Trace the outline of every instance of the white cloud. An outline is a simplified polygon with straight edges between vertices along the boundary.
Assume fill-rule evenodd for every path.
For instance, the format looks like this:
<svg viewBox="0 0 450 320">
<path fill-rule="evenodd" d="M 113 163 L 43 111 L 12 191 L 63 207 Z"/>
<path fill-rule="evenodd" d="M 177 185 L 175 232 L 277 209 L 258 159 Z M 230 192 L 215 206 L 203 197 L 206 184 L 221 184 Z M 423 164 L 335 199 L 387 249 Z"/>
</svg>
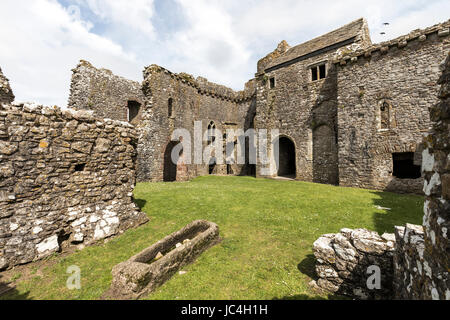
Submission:
<svg viewBox="0 0 450 320">
<path fill-rule="evenodd" d="M 155 31 L 151 22 L 154 12 L 153 0 L 128 0 L 124 1 L 112 0 L 77 0 L 77 4 L 82 5 L 86 4 L 92 12 L 105 21 L 113 24 L 117 24 L 121 26 L 144 34 L 153 38 L 155 37 Z"/>
<path fill-rule="evenodd" d="M 230 85 L 236 88 L 243 88 L 242 71 L 247 71 L 251 63 L 249 59 L 251 55 L 251 51 L 245 45 L 245 40 L 233 31 L 233 17 L 211 1 L 201 0 L 196 1 L 182 0 L 177 1 L 184 11 L 188 24 L 187 28 L 174 34 L 167 40 L 165 49 L 173 55 L 175 52 L 175 58 L 170 63 L 169 67 L 174 68 L 176 72 L 183 71 L 207 77 L 212 81 Z"/>
<path fill-rule="evenodd" d="M 141 74 L 142 66 L 137 66 L 134 56 L 126 53 L 121 46 L 107 39 L 90 32 L 91 25 L 87 22 L 77 20 L 55 1 L 49 0 L 36 0 L 32 1 L 18 0 L 1 0 L 0 5 L 0 42 L 2 46 L 0 53 L 0 61 L 4 74 L 10 79 L 12 88 L 18 101 L 35 101 L 46 104 L 57 104 L 65 107 L 68 98 L 71 72 L 71 68 L 75 67 L 80 59 L 87 59 L 99 66 L 111 68 L 117 73 L 136 78 Z"/>
<path fill-rule="evenodd" d="M 154 0 L 65 0 L 63 2 L 79 6 L 82 10 L 81 18 L 73 15 L 55 0 L 0 0 L 0 64 L 6 76 L 10 78 L 12 87 L 19 100 L 34 100 L 44 103 L 66 105 L 72 69 L 80 59 L 90 60 L 95 66 L 110 68 L 114 73 L 139 81 L 143 67 L 153 63 L 159 64 L 175 72 L 183 71 L 204 77 L 237 90 L 242 89 L 245 82 L 254 76 L 257 61 L 273 50 L 280 41 L 285 39 L 293 46 L 330 31 L 363 16 L 368 20 L 373 42 L 379 42 L 396 37 L 417 28 L 422 28 L 447 20 L 450 4 L 448 0 L 419 0 L 403 1 L 381 0 L 347 0 L 343 1 L 327 0 L 286 0 L 282 1 L 264 0 L 160 0 L 174 2 L 180 9 L 175 22 L 171 11 L 160 12 L 156 10 Z M 158 30 L 152 22 L 157 16 L 159 25 L 164 24 L 164 36 L 158 34 Z M 382 22 L 390 22 L 389 27 L 383 27 Z M 175 30 L 174 25 L 184 26 Z"/>
</svg>

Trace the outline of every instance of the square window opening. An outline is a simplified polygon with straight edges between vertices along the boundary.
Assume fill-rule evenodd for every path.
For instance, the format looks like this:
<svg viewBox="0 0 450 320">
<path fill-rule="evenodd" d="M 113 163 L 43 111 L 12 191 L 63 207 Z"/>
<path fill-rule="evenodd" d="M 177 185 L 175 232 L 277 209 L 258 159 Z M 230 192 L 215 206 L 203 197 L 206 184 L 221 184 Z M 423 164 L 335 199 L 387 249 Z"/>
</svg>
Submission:
<svg viewBox="0 0 450 320">
<path fill-rule="evenodd" d="M 421 178 L 421 166 L 414 165 L 414 152 L 407 152 L 405 153 L 393 153 L 393 176 L 399 179 L 416 179 Z"/>
<path fill-rule="evenodd" d="M 85 168 L 86 164 L 82 163 L 84 164 L 79 164 L 75 165 L 75 172 L 81 172 L 85 170 Z"/>
</svg>

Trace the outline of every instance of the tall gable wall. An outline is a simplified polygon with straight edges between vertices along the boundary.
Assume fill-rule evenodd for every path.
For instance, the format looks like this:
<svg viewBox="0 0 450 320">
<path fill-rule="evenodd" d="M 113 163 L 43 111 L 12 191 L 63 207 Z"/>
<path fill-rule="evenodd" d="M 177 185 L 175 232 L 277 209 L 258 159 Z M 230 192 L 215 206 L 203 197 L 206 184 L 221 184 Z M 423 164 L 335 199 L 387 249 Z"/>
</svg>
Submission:
<svg viewBox="0 0 450 320">
<path fill-rule="evenodd" d="M 258 62 L 257 87 L 257 105 L 256 128 L 261 129 L 279 129 L 280 136 L 284 136 L 290 139 L 295 145 L 296 179 L 321 183 L 339 184 L 338 166 L 337 135 L 337 76 L 336 71 L 332 63 L 340 53 L 366 47 L 371 43 L 367 33 L 367 26 L 364 20 L 360 19 L 332 32 L 292 48 L 286 50 L 286 45 L 280 44 L 277 50 Z M 326 78 L 313 81 L 311 68 L 326 63 L 327 74 Z M 269 171 L 272 176 L 277 175 L 277 168 L 270 166 Z M 274 79 L 275 86 L 271 89 L 270 78 Z M 263 167 L 259 164 L 257 172 Z"/>
</svg>

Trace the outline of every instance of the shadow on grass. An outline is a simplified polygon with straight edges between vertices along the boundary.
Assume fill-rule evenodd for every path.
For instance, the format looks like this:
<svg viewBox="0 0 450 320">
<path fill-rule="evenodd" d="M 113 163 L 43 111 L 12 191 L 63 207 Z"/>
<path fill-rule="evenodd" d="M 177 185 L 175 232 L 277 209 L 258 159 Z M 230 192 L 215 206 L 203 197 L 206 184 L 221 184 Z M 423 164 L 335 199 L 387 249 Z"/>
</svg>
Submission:
<svg viewBox="0 0 450 320">
<path fill-rule="evenodd" d="M 142 210 L 145 205 L 146 205 L 147 201 L 143 199 L 134 199 L 135 204 L 139 207 L 140 210 Z"/>
<path fill-rule="evenodd" d="M 10 283 L 1 281 L 2 276 L 0 273 L 0 300 L 31 300 L 29 297 L 29 292 L 21 293 Z"/>
<path fill-rule="evenodd" d="M 374 212 L 373 219 L 376 233 L 382 234 L 386 232 L 393 233 L 395 226 L 403 226 L 407 223 L 422 225 L 423 209 L 423 204 L 424 198 L 419 195 L 407 194 L 409 195 L 387 192 L 371 192 L 379 197 L 373 201 L 374 209 L 383 210 L 384 213 L 379 212 Z"/>
<path fill-rule="evenodd" d="M 297 267 L 299 271 L 314 280 L 318 279 L 317 275 L 315 271 L 316 258 L 313 254 L 309 254 L 306 258 L 299 263 Z"/>
</svg>

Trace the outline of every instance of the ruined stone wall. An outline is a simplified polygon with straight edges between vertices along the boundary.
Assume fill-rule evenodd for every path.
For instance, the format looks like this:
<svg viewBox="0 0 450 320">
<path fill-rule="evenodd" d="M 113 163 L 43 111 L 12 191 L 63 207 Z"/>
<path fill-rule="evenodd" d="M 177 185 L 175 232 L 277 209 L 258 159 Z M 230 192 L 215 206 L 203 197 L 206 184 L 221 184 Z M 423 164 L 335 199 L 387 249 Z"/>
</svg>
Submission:
<svg viewBox="0 0 450 320">
<path fill-rule="evenodd" d="M 0 104 L 5 103 L 9 103 L 13 102 L 15 98 L 10 86 L 9 83 L 8 79 L 3 75 L 1 68 L 0 69 Z"/>
<path fill-rule="evenodd" d="M 387 299 L 392 298 L 406 300 L 450 300 L 450 262 L 448 232 L 450 225 L 450 84 L 450 50 L 446 60 L 442 65 L 443 73 L 436 83 L 441 85 L 438 96 L 441 100 L 430 109 L 430 117 L 433 127 L 424 139 L 424 149 L 422 153 L 422 171 L 424 175 L 423 191 L 425 195 L 423 226 L 407 224 L 406 227 L 395 227 L 395 238 L 391 235 L 382 235 L 382 238 L 388 242 L 383 243 L 377 234 L 369 231 L 360 232 L 344 229 L 338 234 L 324 235 L 315 242 L 313 248 L 317 260 L 316 271 L 319 278 L 315 283 L 319 288 L 359 298 L 378 298 Z M 382 279 L 385 279 L 379 291 L 368 288 L 364 284 L 368 277 L 365 271 L 369 262 L 380 267 Z M 375 254 L 377 258 L 367 260 L 365 256 L 361 260 L 361 251 L 365 254 Z"/>
<path fill-rule="evenodd" d="M 305 181 L 334 184 L 338 184 L 338 166 L 336 134 L 337 93 L 335 68 L 330 63 L 336 52 L 333 51 L 312 57 L 283 68 L 260 74 L 257 79 L 257 115 L 255 121 L 257 129 L 279 129 L 280 135 L 288 137 L 295 144 L 296 154 L 296 178 Z M 321 62 L 327 62 L 327 78 L 312 82 L 310 67 Z M 275 88 L 270 88 L 270 78 L 275 78 Z M 274 171 L 272 175 L 277 175 Z"/>
<path fill-rule="evenodd" d="M 73 71 L 68 107 L 80 110 L 94 110 L 96 117 L 105 118 L 122 121 L 128 121 L 128 101 L 136 101 L 141 105 L 139 113 L 132 123 L 134 124 L 138 122 L 142 114 L 144 98 L 140 82 L 133 81 L 114 75 L 110 70 L 104 69 L 97 69 L 88 62 L 82 60 Z"/>
<path fill-rule="evenodd" d="M 184 128 L 190 132 L 192 144 L 194 140 L 194 121 L 202 121 L 202 133 L 206 131 L 209 123 L 213 120 L 217 130 L 221 130 L 224 135 L 227 129 L 244 129 L 250 126 L 255 109 L 253 98 L 254 87 L 252 82 L 248 83 L 244 91 L 236 92 L 226 87 L 211 83 L 200 77 L 196 79 L 187 74 L 175 74 L 159 66 L 153 65 L 145 69 L 143 88 L 146 99 L 145 110 L 142 121 L 138 125 L 139 130 L 138 163 L 138 179 L 142 181 L 162 181 L 164 177 L 165 155 L 170 144 L 172 132 L 176 129 Z M 181 181 L 209 173 L 207 164 L 194 164 L 194 145 L 192 145 L 192 155 L 191 164 L 186 164 L 187 154 L 183 154 L 179 161 L 177 168 L 177 181 Z M 245 166 L 235 164 L 231 165 L 233 175 L 245 174 Z M 227 174 L 227 165 L 217 165 L 212 174 Z M 169 114 L 169 99 L 171 99 L 171 114 Z M 206 147 L 206 142 L 202 141 L 202 146 Z"/>
<path fill-rule="evenodd" d="M 430 128 L 430 119 L 428 109 L 436 103 L 438 89 L 437 82 L 439 75 L 438 70 L 439 64 L 450 49 L 449 22 L 422 30 L 417 30 L 407 35 L 391 41 L 373 46 L 368 49 L 350 53 L 337 63 L 337 75 L 338 101 L 337 106 L 338 122 L 339 172 L 340 185 L 403 192 L 422 193 L 423 179 L 400 179 L 393 176 L 393 153 L 401 153 L 410 152 L 415 153 L 414 164 L 420 166 L 422 149 L 419 145 L 422 141 L 423 136 Z"/>
<path fill-rule="evenodd" d="M 381 236 L 375 232 L 362 229 L 353 230 L 349 229 L 342 229 L 340 233 L 324 235 L 314 242 L 313 248 L 314 254 L 317 260 L 316 267 L 316 272 L 319 279 L 313 283 L 319 288 L 331 292 L 354 297 L 361 299 L 389 299 L 393 297 L 393 259 L 395 243 L 395 239 L 394 234 L 384 234 Z M 380 272 L 380 289 L 368 288 L 368 278 L 376 272 Z M 377 270 L 369 268 L 374 266 L 379 268 Z M 376 282 L 369 281 L 370 284 L 377 285 Z"/>
<path fill-rule="evenodd" d="M 116 234 L 147 221 L 146 215 L 138 210 L 133 201 L 132 193 L 135 183 L 135 164 L 137 137 L 136 132 L 130 124 L 111 120 L 97 120 L 92 116 L 92 112 L 84 111 L 63 110 L 27 104 L 0 106 L 0 270 L 46 257 L 68 246 L 76 244 L 89 244 Z"/>
<path fill-rule="evenodd" d="M 431 132 L 425 139 L 425 149 L 423 153 L 423 163 L 422 168 L 425 179 L 424 188 L 425 198 L 423 227 L 412 227 L 408 225 L 403 233 L 400 228 L 396 238 L 403 238 L 402 244 L 398 249 L 396 268 L 396 293 L 398 299 L 419 299 L 450 300 L 450 279 L 449 275 L 450 263 L 448 231 L 450 227 L 450 49 L 446 60 L 443 66 L 443 73 L 438 82 L 441 86 L 439 93 L 440 102 L 435 104 L 430 110 L 430 114 L 433 125 Z"/>
<path fill-rule="evenodd" d="M 394 257 L 394 281 L 393 286 L 395 298 L 403 300 L 416 300 L 423 299 L 424 277 L 431 276 L 430 269 L 427 261 L 425 261 L 425 255 L 424 230 L 423 226 L 407 224 L 406 227 L 395 227 L 396 247 Z"/>
<path fill-rule="evenodd" d="M 255 122 L 257 129 L 279 129 L 280 136 L 290 139 L 295 146 L 295 155 L 296 179 L 321 183 L 339 184 L 338 167 L 337 134 L 337 74 L 332 62 L 340 54 L 354 50 L 364 48 L 371 44 L 367 23 L 364 19 L 359 19 L 338 29 L 292 48 L 284 41 L 279 44 L 276 50 L 265 57 L 258 62 L 257 85 L 257 114 Z M 258 165 L 256 173 L 260 174 L 262 168 L 267 168 L 269 176 L 277 176 L 279 169 L 272 159 L 271 165 Z M 326 78 L 313 79 L 312 68 L 320 66 L 326 64 Z M 269 142 L 273 142 L 274 137 L 269 137 Z M 273 158 L 273 153 L 271 149 L 269 157 Z"/>
</svg>

